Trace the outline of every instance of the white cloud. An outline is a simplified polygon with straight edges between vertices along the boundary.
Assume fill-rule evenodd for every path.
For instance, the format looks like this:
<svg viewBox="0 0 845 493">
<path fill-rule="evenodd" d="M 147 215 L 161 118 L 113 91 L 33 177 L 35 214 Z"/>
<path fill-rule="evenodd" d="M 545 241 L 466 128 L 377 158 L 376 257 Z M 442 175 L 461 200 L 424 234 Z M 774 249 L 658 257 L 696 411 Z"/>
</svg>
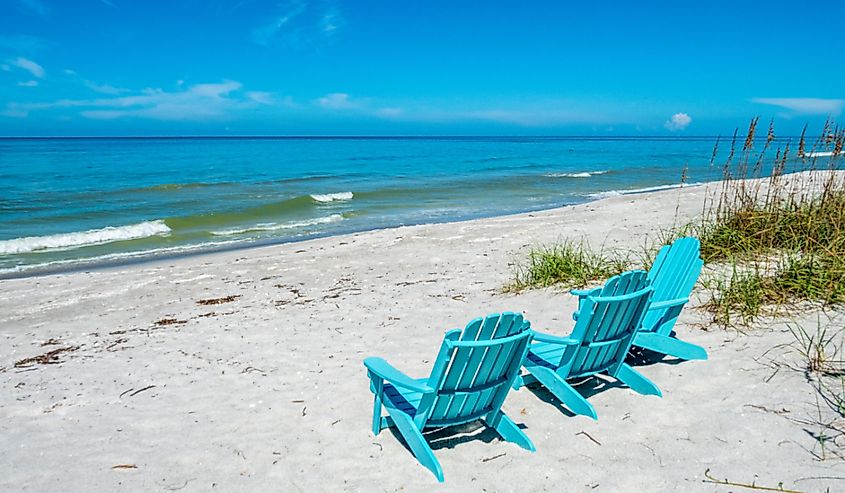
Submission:
<svg viewBox="0 0 845 493">
<path fill-rule="evenodd" d="M 39 78 L 43 78 L 45 74 L 44 69 L 40 65 L 33 61 L 23 57 L 16 57 L 18 58 L 6 60 L 8 63 L 30 72 L 33 76 Z"/>
<path fill-rule="evenodd" d="M 799 114 L 816 115 L 824 115 L 829 114 L 838 115 L 845 106 L 845 99 L 805 98 L 754 98 L 750 101 L 756 103 L 776 106 L 787 109 Z"/>
<path fill-rule="evenodd" d="M 254 43 L 267 47 L 281 43 L 297 48 L 318 49 L 332 43 L 336 34 L 346 23 L 342 13 L 335 0 L 324 0 L 307 2 L 303 0 L 292 0 L 278 6 L 275 15 L 271 16 L 263 23 L 251 31 L 251 38 Z"/>
<path fill-rule="evenodd" d="M 331 36 L 345 24 L 345 19 L 337 8 L 330 8 L 321 18 L 319 23 L 320 29 L 326 36 Z"/>
<path fill-rule="evenodd" d="M 357 108 L 359 104 L 351 100 L 348 94 L 344 93 L 331 93 L 317 99 L 317 104 L 323 108 L 339 110 Z"/>
<path fill-rule="evenodd" d="M 30 80 L 28 81 L 18 82 L 17 85 L 21 87 L 35 87 L 39 85 L 38 81 L 34 80 Z"/>
<path fill-rule="evenodd" d="M 262 104 L 268 105 L 274 103 L 273 95 L 269 92 L 259 91 L 251 91 L 246 93 L 247 98 L 257 103 Z"/>
<path fill-rule="evenodd" d="M 671 131 L 678 131 L 683 130 L 691 124 L 692 118 L 686 113 L 676 113 L 668 120 L 664 123 L 664 127 Z"/>
<path fill-rule="evenodd" d="M 64 74 L 73 76 L 77 75 L 77 72 L 71 69 L 64 69 L 63 72 Z"/>
<path fill-rule="evenodd" d="M 137 94 L 106 98 L 78 100 L 66 99 L 45 103 L 8 103 L 6 110 L 20 115 L 35 111 L 63 108 L 79 108 L 81 116 L 93 119 L 140 118 L 159 120 L 188 121 L 228 118 L 236 111 L 258 107 L 259 102 L 240 92 L 242 84 L 236 81 L 227 80 L 220 83 L 199 84 L 175 91 L 166 91 L 155 88 L 148 88 Z M 270 94 L 263 93 L 266 100 Z"/>
<path fill-rule="evenodd" d="M 381 108 L 376 111 L 377 115 L 384 118 L 393 118 L 400 117 L 404 114 L 404 110 L 402 108 L 392 107 L 384 107 L 386 108 Z"/>
<path fill-rule="evenodd" d="M 421 109 L 409 110 L 403 110 L 401 115 L 392 117 L 408 121 L 421 121 L 439 123 L 447 123 L 467 121 L 487 122 L 525 127 L 542 127 L 562 125 L 605 125 L 610 124 L 632 122 L 633 118 L 630 114 L 615 108 L 604 108 L 600 106 L 589 108 L 580 108 L 575 104 L 568 101 L 551 101 L 546 103 L 541 107 L 536 107 L 512 109 L 504 109 L 496 108 L 459 111 Z"/>
<path fill-rule="evenodd" d="M 294 19 L 304 13 L 307 5 L 304 1 L 294 1 L 284 14 L 275 17 L 268 23 L 262 26 L 255 28 L 252 32 L 252 40 L 257 44 L 264 46 L 270 45 L 276 38 L 282 28 Z"/>
<path fill-rule="evenodd" d="M 99 84 L 89 80 L 85 80 L 84 83 L 85 86 L 95 92 L 102 93 L 100 94 L 116 95 L 125 93 L 130 92 L 128 89 L 115 87 L 108 84 Z"/>
</svg>

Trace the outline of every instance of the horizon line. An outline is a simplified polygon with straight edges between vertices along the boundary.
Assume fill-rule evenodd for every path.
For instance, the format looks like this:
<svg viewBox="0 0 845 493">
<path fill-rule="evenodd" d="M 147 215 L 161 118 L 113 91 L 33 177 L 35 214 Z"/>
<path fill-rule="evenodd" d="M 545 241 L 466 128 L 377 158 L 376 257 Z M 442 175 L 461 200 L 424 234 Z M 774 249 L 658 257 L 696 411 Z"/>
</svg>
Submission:
<svg viewBox="0 0 845 493">
<path fill-rule="evenodd" d="M 22 135 L 0 135 L 0 140 L 43 140 L 76 139 L 80 140 L 89 139 L 93 140 L 98 139 L 211 139 L 386 139 L 450 139 L 473 138 L 515 138 L 619 140 L 653 139 L 668 140 L 695 140 L 729 138 L 733 138 L 734 133 L 728 134 L 698 135 L 603 135 L 599 134 L 563 135 L 471 134 L 434 134 L 430 135 L 420 134 L 387 134 L 383 135 L 373 134 L 364 134 L 360 135 L 350 134 L 323 135 L 317 134 L 288 134 L 270 135 L 255 134 L 233 135 L 208 134 L 162 135 Z M 777 136 L 773 140 L 779 140 L 789 138 L 800 138 L 801 134 Z M 753 140 L 764 140 L 769 138 L 765 135 L 757 135 Z M 737 138 L 746 136 L 739 133 L 735 133 Z"/>
</svg>

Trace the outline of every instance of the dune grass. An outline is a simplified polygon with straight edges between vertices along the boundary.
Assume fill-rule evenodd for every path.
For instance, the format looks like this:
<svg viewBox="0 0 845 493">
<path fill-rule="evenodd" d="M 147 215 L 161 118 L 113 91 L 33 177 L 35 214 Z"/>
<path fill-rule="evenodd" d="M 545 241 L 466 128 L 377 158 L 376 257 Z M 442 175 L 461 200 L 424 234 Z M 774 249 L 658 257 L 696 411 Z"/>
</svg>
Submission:
<svg viewBox="0 0 845 493">
<path fill-rule="evenodd" d="M 713 312 L 715 321 L 721 325 L 750 324 L 768 308 L 776 309 L 795 302 L 808 301 L 830 304 L 845 302 L 845 181 L 837 173 L 812 173 L 790 180 L 783 179 L 786 171 L 833 171 L 845 137 L 845 132 L 829 122 L 810 153 L 806 152 L 807 140 L 803 134 L 799 140 L 797 156 L 792 156 L 789 144 L 775 150 L 768 167 L 764 164 L 770 154 L 774 131 L 771 124 L 764 148 L 758 152 L 754 149 L 754 137 L 758 121 L 753 119 L 742 148 L 738 150 L 736 136 L 732 142 L 728 160 L 723 166 L 722 187 L 717 199 L 705 205 L 701 221 L 690 226 L 701 241 L 702 256 L 707 264 L 721 265 L 723 274 L 712 277 L 705 282 L 711 294 L 705 306 Z M 819 149 L 830 150 L 834 154 L 826 163 L 807 156 Z M 737 177 L 758 179 L 746 181 Z"/>
<path fill-rule="evenodd" d="M 617 255 L 594 251 L 584 243 L 566 241 L 559 244 L 534 248 L 529 251 L 525 262 L 514 263 L 514 273 L 512 281 L 504 287 L 504 292 L 519 292 L 526 289 L 553 286 L 564 288 L 574 288 L 583 287 L 593 282 L 603 280 L 626 270 L 629 263 L 627 259 Z"/>
<path fill-rule="evenodd" d="M 743 140 L 735 133 L 730 143 L 726 159 L 721 163 L 722 179 L 714 198 L 706 202 L 699 220 L 660 232 L 653 245 L 643 248 L 639 259 L 632 262 L 630 256 L 591 250 L 587 244 L 570 242 L 531 249 L 523 261 L 515 263 L 512 281 L 504 289 L 511 292 L 550 286 L 582 287 L 632 268 L 649 268 L 659 247 L 681 236 L 691 235 L 700 238 L 703 260 L 713 268 L 702 283 L 710 295 L 704 306 L 712 312 L 714 321 L 722 325 L 750 324 L 767 310 L 802 301 L 814 301 L 828 304 L 845 302 L 845 179 L 834 172 L 845 142 L 845 131 L 831 122 L 826 123 L 821 136 L 812 143 L 802 134 L 794 152 L 789 141 L 782 147 L 775 147 L 774 125 L 770 124 L 765 139 L 757 138 L 759 119 L 753 119 Z M 802 175 L 794 179 L 784 179 L 785 174 L 801 171 L 823 172 Z M 717 166 L 720 144 L 717 140 L 710 165 Z M 831 157 L 821 159 L 813 156 L 819 152 L 834 153 Z"/>
</svg>

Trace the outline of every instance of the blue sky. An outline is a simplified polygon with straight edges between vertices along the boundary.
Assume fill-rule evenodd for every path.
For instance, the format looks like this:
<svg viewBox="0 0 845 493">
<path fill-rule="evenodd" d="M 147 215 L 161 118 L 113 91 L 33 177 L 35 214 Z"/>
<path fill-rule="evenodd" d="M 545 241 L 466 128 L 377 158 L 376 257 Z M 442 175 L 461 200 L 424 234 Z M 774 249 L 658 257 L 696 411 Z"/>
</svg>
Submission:
<svg viewBox="0 0 845 493">
<path fill-rule="evenodd" d="M 573 135 L 725 135 L 755 116 L 775 119 L 779 133 L 797 134 L 805 123 L 817 130 L 828 115 L 839 117 L 845 107 L 845 63 L 840 60 L 845 1 L 815 2 L 813 10 L 782 2 L 510 2 L 294 0 L 281 2 L 253 0 L 2 0 L 0 8 L 0 135 L 148 135 L 245 134 L 448 135 L 452 134 Z"/>
</svg>

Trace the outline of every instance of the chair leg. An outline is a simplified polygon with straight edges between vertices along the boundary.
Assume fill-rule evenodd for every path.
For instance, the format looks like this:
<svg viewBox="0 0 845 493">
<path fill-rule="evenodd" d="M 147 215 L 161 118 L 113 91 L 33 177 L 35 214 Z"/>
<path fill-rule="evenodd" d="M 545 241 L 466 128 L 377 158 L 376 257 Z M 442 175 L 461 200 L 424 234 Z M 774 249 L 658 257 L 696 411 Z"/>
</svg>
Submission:
<svg viewBox="0 0 845 493">
<path fill-rule="evenodd" d="M 633 390 L 641 394 L 648 395 L 656 395 L 662 397 L 662 393 L 656 385 L 640 373 L 627 364 L 623 363 L 620 367 L 615 376 L 616 378 L 624 383 Z"/>
<path fill-rule="evenodd" d="M 505 440 L 516 444 L 523 448 L 533 452 L 536 448 L 528 437 L 515 423 L 500 410 L 491 418 L 485 418 L 485 422 L 492 428 Z"/>
<path fill-rule="evenodd" d="M 678 339 L 670 336 L 664 336 L 653 333 L 639 333 L 634 341 L 634 345 L 657 352 L 685 360 L 707 360 L 708 356 L 706 350 L 701 347 Z"/>
<path fill-rule="evenodd" d="M 437 477 L 438 481 L 443 482 L 444 478 L 442 469 L 438 461 L 434 455 L 428 443 L 409 415 L 397 409 L 388 406 L 387 409 L 391 416 L 396 427 L 415 456 L 422 465 L 427 468 Z"/>
<path fill-rule="evenodd" d="M 373 414 L 372 427 L 373 434 L 377 436 L 383 427 L 383 421 L 381 415 L 382 407 L 383 385 L 383 381 L 379 379 L 375 382 L 371 382 L 371 390 L 373 390 L 374 394 Z"/>
<path fill-rule="evenodd" d="M 537 382 L 537 380 L 534 376 L 529 373 L 524 375 L 518 375 L 512 385 L 513 390 L 518 390 L 522 387 L 528 385 L 532 383 Z"/>
<path fill-rule="evenodd" d="M 537 366 L 533 366 L 527 368 L 530 373 L 573 412 L 577 414 L 591 417 L 592 419 L 597 420 L 597 415 L 593 406 L 576 390 L 563 379 L 560 375 L 548 368 Z"/>
</svg>

